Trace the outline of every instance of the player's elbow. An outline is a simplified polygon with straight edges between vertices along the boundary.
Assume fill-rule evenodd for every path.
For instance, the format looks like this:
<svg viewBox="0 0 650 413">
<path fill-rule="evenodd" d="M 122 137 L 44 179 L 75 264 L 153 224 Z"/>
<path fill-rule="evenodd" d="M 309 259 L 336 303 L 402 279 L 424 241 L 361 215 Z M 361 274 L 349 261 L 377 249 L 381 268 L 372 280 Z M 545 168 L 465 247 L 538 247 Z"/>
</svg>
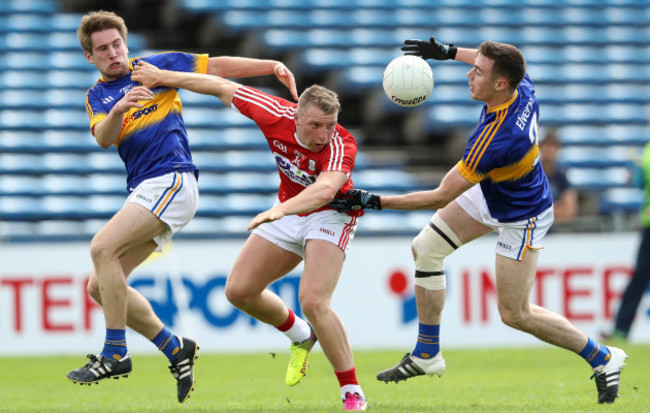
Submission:
<svg viewBox="0 0 650 413">
<path fill-rule="evenodd" d="M 430 193 L 433 195 L 430 199 L 428 205 L 432 209 L 440 209 L 445 207 L 455 199 L 455 194 L 449 191 L 434 190 Z"/>
<path fill-rule="evenodd" d="M 111 134 L 107 134 L 106 131 L 102 127 L 101 131 L 98 127 L 98 130 L 93 133 L 97 143 L 101 148 L 106 149 L 110 148 L 116 140 L 117 136 L 114 138 L 109 135 Z"/>
<path fill-rule="evenodd" d="M 451 196 L 447 196 L 443 198 L 442 198 L 435 204 L 433 209 L 440 209 L 445 207 L 455 199 L 455 197 Z"/>
<path fill-rule="evenodd" d="M 106 149 L 110 148 L 112 146 L 112 142 L 105 141 L 100 139 L 97 139 L 97 142 L 101 148 Z"/>
<path fill-rule="evenodd" d="M 210 94 L 216 97 L 226 106 L 231 106 L 235 92 L 239 86 L 238 84 L 230 81 L 226 79 L 218 77 L 213 77 L 211 80 L 210 90 L 211 88 Z"/>
<path fill-rule="evenodd" d="M 323 188 L 320 192 L 324 203 L 328 203 L 332 201 L 334 199 L 340 188 L 339 188 L 327 185 L 329 186 L 324 186 Z"/>
<path fill-rule="evenodd" d="M 328 186 L 323 185 L 319 187 L 318 191 L 311 193 L 314 204 L 320 206 L 318 207 L 325 205 L 329 203 L 333 200 L 337 193 L 337 189 L 334 189 Z"/>
<path fill-rule="evenodd" d="M 468 181 L 463 181 L 461 185 L 442 185 L 435 189 L 431 192 L 432 196 L 432 205 L 433 209 L 439 209 L 443 208 L 452 202 L 468 189 L 474 186 Z"/>
</svg>

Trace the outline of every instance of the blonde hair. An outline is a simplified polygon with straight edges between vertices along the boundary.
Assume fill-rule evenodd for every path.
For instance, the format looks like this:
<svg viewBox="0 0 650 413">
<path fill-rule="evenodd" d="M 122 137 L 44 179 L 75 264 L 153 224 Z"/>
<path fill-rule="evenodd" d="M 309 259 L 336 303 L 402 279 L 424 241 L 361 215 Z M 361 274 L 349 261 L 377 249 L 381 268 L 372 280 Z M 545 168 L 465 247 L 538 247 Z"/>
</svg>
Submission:
<svg viewBox="0 0 650 413">
<path fill-rule="evenodd" d="M 92 54 L 92 35 L 93 33 L 115 28 L 117 29 L 125 43 L 126 43 L 128 31 L 124 19 L 112 12 L 102 10 L 90 12 L 84 15 L 77 30 L 77 36 L 84 51 Z"/>
<path fill-rule="evenodd" d="M 299 98 L 297 107 L 299 112 L 310 104 L 315 106 L 321 110 L 326 114 L 337 114 L 341 111 L 341 106 L 336 93 L 331 90 L 319 85 L 313 85 L 303 91 Z"/>
</svg>

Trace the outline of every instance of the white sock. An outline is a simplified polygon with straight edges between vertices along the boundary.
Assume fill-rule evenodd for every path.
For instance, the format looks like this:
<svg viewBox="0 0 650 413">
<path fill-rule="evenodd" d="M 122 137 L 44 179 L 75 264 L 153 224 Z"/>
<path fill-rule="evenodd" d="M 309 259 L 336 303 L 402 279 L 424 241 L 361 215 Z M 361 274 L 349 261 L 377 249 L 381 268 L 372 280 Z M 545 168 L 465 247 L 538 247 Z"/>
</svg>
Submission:
<svg viewBox="0 0 650 413">
<path fill-rule="evenodd" d="M 299 343 L 304 341 L 308 339 L 311 335 L 311 330 L 309 325 L 306 321 L 302 319 L 297 316 L 295 316 L 294 325 L 283 333 L 290 339 L 292 343 Z"/>
<path fill-rule="evenodd" d="M 356 385 L 352 384 L 349 384 L 345 385 L 340 388 L 341 392 L 341 396 L 342 400 L 345 400 L 345 397 L 346 393 L 352 393 L 350 394 L 358 393 L 361 397 L 365 398 L 365 396 L 362 390 L 360 385 L 356 384 Z"/>
</svg>

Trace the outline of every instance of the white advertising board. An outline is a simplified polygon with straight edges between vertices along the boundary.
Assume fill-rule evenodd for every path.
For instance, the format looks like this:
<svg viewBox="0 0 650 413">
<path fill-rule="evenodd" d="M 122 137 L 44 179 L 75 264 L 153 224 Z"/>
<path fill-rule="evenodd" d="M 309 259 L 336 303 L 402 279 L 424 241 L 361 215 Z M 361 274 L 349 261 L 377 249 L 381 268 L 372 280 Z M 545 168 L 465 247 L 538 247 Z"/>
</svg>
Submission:
<svg viewBox="0 0 650 413">
<path fill-rule="evenodd" d="M 59 243 L 55 244 L 8 244 L 0 248 L 0 354 L 75 354 L 100 351 L 103 342 L 104 324 L 102 310 L 86 295 L 85 284 L 92 270 L 88 243 Z M 244 240 L 175 241 L 166 252 L 143 263 L 129 278 L 129 283 L 149 299 L 158 315 L 173 332 L 198 338 L 202 350 L 216 352 L 263 351 L 287 349 L 288 340 L 274 328 L 258 322 L 231 306 L 224 295 L 225 279 Z M 413 292 L 413 266 L 410 249 L 411 238 L 365 238 L 357 236 L 349 253 L 332 304 L 346 326 L 353 349 L 412 349 L 417 335 L 417 317 Z M 532 293 L 532 301 L 559 313 L 593 337 L 610 327 L 622 292 L 633 269 L 638 240 L 637 233 L 576 235 L 550 234 L 545 240 L 545 249 L 541 252 L 537 278 Z M 501 324 L 496 303 L 494 265 L 494 237 L 489 236 L 462 247 L 446 259 L 448 293 L 441 329 L 441 343 L 446 347 L 538 345 L 538 340 Z M 639 342 L 650 342 L 650 294 L 645 292 L 630 339 Z M 297 295 L 300 272 L 300 267 L 271 287 L 299 314 Z M 131 352 L 156 352 L 155 346 L 129 329 L 127 339 Z"/>
</svg>

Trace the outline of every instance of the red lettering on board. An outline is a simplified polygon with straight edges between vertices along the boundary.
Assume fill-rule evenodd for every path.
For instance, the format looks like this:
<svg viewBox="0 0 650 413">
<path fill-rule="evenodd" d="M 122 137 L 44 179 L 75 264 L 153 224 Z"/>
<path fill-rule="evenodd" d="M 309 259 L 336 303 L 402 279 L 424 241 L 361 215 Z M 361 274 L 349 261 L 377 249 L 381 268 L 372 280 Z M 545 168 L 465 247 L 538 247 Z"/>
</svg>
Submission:
<svg viewBox="0 0 650 413">
<path fill-rule="evenodd" d="M 628 279 L 633 276 L 633 270 L 628 267 L 622 267 L 618 266 L 614 267 L 606 268 L 603 275 L 603 290 L 604 312 L 604 318 L 609 319 L 615 316 L 612 312 L 612 301 L 617 300 L 622 296 L 623 292 L 622 290 L 613 291 L 611 283 L 613 277 L 624 275 Z"/>
<path fill-rule="evenodd" d="M 480 278 L 481 276 L 481 288 L 480 292 L 481 296 L 481 321 L 485 323 L 489 320 L 489 316 L 488 307 L 489 306 L 488 299 L 490 296 L 495 297 L 497 296 L 496 286 L 490 275 L 489 271 L 481 271 Z"/>
<path fill-rule="evenodd" d="M 54 299 L 51 295 L 51 287 L 55 285 L 69 285 L 73 283 L 73 279 L 70 277 L 60 277 L 56 278 L 45 278 L 42 283 L 42 326 L 45 331 L 72 331 L 75 327 L 71 324 L 55 324 L 51 319 L 51 313 L 53 308 L 58 307 L 71 307 L 71 301 L 68 299 Z"/>
<path fill-rule="evenodd" d="M 569 268 L 564 271 L 563 276 L 564 304 L 564 314 L 567 319 L 574 321 L 585 321 L 594 319 L 594 313 L 578 313 L 573 311 L 572 307 L 573 301 L 579 297 L 591 297 L 591 291 L 587 289 L 581 289 L 573 288 L 571 284 L 571 279 L 575 277 L 584 276 L 593 276 L 593 271 L 591 268 L 581 267 L 576 268 Z"/>
<path fill-rule="evenodd" d="M 22 331 L 22 290 L 23 286 L 34 284 L 34 279 L 26 277 L 24 278 L 6 278 L 1 280 L 0 283 L 2 285 L 6 285 L 13 289 L 14 301 L 14 329 L 17 333 Z"/>
</svg>

